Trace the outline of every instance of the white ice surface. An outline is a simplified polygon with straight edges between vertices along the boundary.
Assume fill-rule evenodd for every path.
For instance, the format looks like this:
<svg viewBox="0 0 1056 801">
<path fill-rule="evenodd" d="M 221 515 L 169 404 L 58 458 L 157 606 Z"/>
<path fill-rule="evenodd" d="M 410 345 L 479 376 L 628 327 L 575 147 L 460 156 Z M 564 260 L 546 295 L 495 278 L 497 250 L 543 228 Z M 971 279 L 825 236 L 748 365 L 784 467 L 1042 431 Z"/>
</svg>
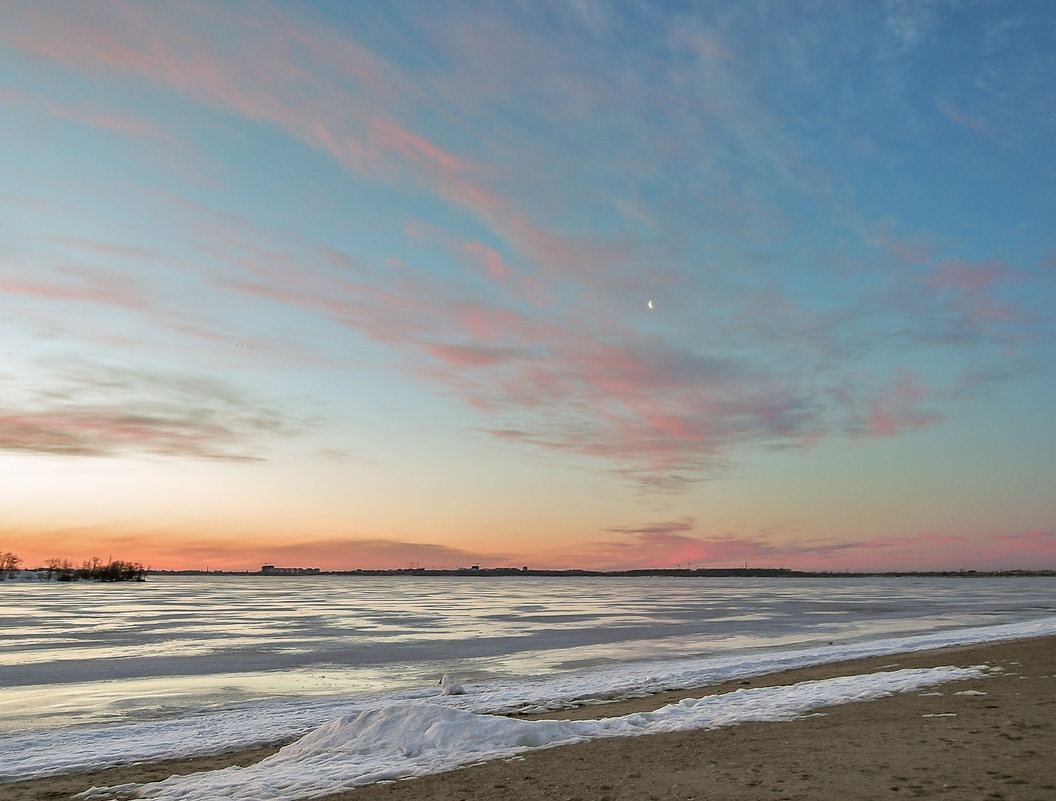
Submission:
<svg viewBox="0 0 1056 801">
<path fill-rule="evenodd" d="M 245 705 L 180 717 L 116 725 L 43 730 L 0 737 L 0 782 L 105 767 L 117 764 L 220 752 L 296 738 L 335 718 L 365 712 L 426 705 L 482 714 L 564 708 L 593 700 L 632 697 L 666 690 L 698 687 L 805 666 L 880 655 L 917 651 L 947 646 L 1056 634 L 1056 616 L 1026 622 L 989 627 L 950 630 L 922 635 L 841 644 L 838 648 L 823 647 L 785 651 L 750 651 L 715 658 L 674 660 L 607 666 L 586 671 L 465 686 L 466 695 L 442 696 L 437 686 L 380 697 Z"/>
<path fill-rule="evenodd" d="M 331 721 L 255 765 L 172 777 L 160 782 L 91 789 L 79 796 L 88 799 L 112 799 L 117 792 L 160 801 L 260 801 L 291 801 L 328 795 L 382 780 L 421 776 L 484 760 L 509 757 L 525 751 L 596 739 L 723 727 L 751 721 L 786 721 L 820 707 L 870 700 L 943 682 L 985 676 L 985 668 L 940 667 L 928 669 L 910 669 L 743 690 L 699 699 L 687 699 L 654 711 L 604 719 L 580 720 L 520 720 L 481 714 L 433 704 L 411 704 L 359 712 Z"/>
</svg>

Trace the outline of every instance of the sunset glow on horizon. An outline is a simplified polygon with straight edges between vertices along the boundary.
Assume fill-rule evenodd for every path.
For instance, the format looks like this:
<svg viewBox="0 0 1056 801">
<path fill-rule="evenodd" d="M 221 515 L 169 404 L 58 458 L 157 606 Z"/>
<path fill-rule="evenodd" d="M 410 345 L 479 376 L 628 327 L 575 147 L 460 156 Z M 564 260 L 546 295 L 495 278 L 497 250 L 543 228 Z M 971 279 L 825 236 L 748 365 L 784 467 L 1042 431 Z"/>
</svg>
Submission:
<svg viewBox="0 0 1056 801">
<path fill-rule="evenodd" d="M 630 3 L 55 2 L 0 2 L 0 137 L 4 166 L 0 173 L 0 546 L 33 568 L 52 558 L 114 557 L 165 569 L 257 570 L 263 563 L 331 569 L 529 565 L 534 568 L 773 567 L 814 570 L 1056 569 L 1056 316 L 1056 17 L 1048 4 L 887 3 L 807 6 L 768 2 Z"/>
</svg>

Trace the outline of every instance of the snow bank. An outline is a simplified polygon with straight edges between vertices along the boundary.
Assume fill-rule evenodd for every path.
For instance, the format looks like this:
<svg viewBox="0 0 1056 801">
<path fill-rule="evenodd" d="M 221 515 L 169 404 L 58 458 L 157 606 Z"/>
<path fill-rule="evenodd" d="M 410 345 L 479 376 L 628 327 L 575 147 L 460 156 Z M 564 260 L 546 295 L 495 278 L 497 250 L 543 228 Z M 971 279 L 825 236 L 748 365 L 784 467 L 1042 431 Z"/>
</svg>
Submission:
<svg viewBox="0 0 1056 801">
<path fill-rule="evenodd" d="M 57 580 L 49 571 L 37 570 L 4 570 L 0 572 L 0 581 L 18 581 L 25 582 L 48 581 Z"/>
<path fill-rule="evenodd" d="M 786 721 L 821 707 L 864 701 L 950 681 L 984 676 L 986 668 L 941 668 L 902 670 L 806 682 L 793 685 L 742 690 L 701 699 L 687 699 L 651 712 L 604 719 L 572 721 L 526 721 L 480 714 L 427 702 L 360 712 L 329 722 L 255 765 L 173 777 L 160 782 L 91 789 L 78 796 L 87 799 L 111 799 L 117 792 L 160 801 L 193 801 L 206 798 L 218 801 L 287 801 L 324 796 L 379 781 L 433 774 L 483 760 L 509 757 L 527 751 L 601 738 L 716 728 L 752 721 Z"/>
</svg>

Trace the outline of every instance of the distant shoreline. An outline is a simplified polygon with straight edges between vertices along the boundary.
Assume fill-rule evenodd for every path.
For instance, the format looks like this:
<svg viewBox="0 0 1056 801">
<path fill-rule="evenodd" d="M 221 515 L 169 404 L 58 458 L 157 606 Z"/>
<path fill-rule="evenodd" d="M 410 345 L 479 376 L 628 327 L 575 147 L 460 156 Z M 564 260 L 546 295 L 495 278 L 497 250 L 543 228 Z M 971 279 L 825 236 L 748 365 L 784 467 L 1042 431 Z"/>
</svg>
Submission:
<svg viewBox="0 0 1056 801">
<path fill-rule="evenodd" d="M 582 569 L 560 570 L 503 567 L 499 568 L 474 568 L 439 569 L 408 568 L 404 569 L 327 571 L 313 568 L 273 568 L 269 571 L 173 570 L 148 570 L 146 575 L 204 575 L 286 577 L 341 576 L 447 576 L 498 577 L 517 576 L 540 577 L 587 577 L 610 578 L 637 577 L 696 577 L 831 578 L 853 578 L 938 577 L 942 578 L 1045 577 L 1056 576 L 1056 570 L 1021 570 L 980 571 L 974 570 L 940 571 L 884 571 L 878 572 L 856 571 L 801 571 L 779 568 L 705 568 L 641 569 L 614 571 L 586 570 Z"/>
</svg>

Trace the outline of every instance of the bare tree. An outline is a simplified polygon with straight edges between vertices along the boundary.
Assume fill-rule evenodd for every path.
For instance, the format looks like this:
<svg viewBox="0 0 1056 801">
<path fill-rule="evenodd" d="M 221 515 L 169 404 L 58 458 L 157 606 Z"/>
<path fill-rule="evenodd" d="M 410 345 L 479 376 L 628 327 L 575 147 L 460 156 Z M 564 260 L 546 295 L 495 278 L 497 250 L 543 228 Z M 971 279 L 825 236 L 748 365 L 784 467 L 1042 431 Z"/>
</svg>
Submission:
<svg viewBox="0 0 1056 801">
<path fill-rule="evenodd" d="M 22 563 L 21 558 L 11 552 L 5 552 L 0 555 L 0 570 L 11 571 L 17 570 Z"/>
<path fill-rule="evenodd" d="M 45 565 L 48 570 L 48 580 L 52 579 L 56 575 L 61 580 L 69 578 L 73 571 L 74 567 L 72 563 L 67 559 L 57 557 L 46 560 Z"/>
</svg>

